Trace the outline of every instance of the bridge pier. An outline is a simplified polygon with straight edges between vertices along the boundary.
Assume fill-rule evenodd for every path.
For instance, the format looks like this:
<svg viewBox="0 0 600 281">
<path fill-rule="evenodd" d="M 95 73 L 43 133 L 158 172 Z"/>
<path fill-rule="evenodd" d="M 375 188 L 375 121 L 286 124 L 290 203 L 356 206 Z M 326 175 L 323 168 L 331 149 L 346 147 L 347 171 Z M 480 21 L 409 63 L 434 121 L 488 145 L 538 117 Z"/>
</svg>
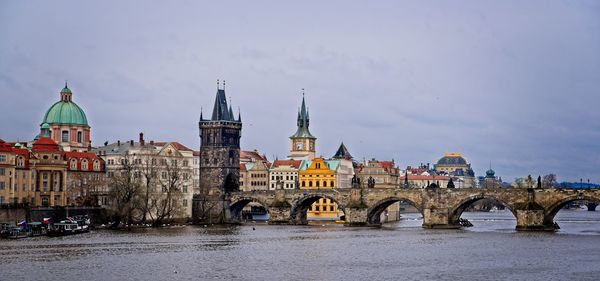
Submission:
<svg viewBox="0 0 600 281">
<path fill-rule="evenodd" d="M 595 211 L 598 204 L 594 202 L 588 202 L 587 205 L 588 211 Z"/>
<path fill-rule="evenodd" d="M 283 206 L 273 206 L 269 208 L 269 217 L 268 224 L 278 225 L 282 225 L 291 224 L 290 218 L 291 216 L 291 207 Z"/>
<path fill-rule="evenodd" d="M 347 226 L 367 226 L 368 224 L 368 209 L 366 208 L 350 208 L 346 207 L 344 211 L 345 217 L 345 221 L 344 225 Z"/>
<path fill-rule="evenodd" d="M 518 231 L 554 231 L 555 229 L 554 223 L 551 221 L 545 221 L 545 213 L 543 209 L 525 210 L 521 210 L 517 209 L 515 213 L 516 213 L 517 224 L 516 229 Z"/>
<path fill-rule="evenodd" d="M 448 208 L 424 208 L 423 211 L 423 223 L 422 227 L 429 229 L 458 229 L 462 227 L 457 224 L 453 224 L 451 220 Z"/>
</svg>

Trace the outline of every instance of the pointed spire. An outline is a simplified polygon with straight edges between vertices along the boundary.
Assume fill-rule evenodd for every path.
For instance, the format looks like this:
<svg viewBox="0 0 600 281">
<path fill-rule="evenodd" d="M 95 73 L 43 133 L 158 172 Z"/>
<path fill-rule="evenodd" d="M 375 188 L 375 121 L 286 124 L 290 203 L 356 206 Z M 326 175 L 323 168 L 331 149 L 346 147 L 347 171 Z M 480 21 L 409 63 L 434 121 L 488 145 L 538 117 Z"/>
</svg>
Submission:
<svg viewBox="0 0 600 281">
<path fill-rule="evenodd" d="M 220 120 L 233 120 L 233 119 L 230 113 L 230 110 L 227 104 L 226 97 L 224 89 L 220 89 L 219 85 L 219 80 L 217 80 L 217 92 L 211 120 L 215 121 Z"/>
<path fill-rule="evenodd" d="M 241 116 L 241 111 L 239 106 L 238 109 L 238 122 L 241 122 L 242 121 Z"/>
<path fill-rule="evenodd" d="M 343 159 L 350 160 L 353 158 L 344 144 L 342 140 L 342 142 L 340 146 L 335 154 L 332 158 L 335 159 Z"/>
<path fill-rule="evenodd" d="M 200 117 L 200 121 L 204 120 L 203 119 L 203 108 L 201 107 Z"/>
<path fill-rule="evenodd" d="M 310 138 L 315 139 L 315 138 L 309 131 L 309 118 L 304 95 L 304 88 L 302 88 L 302 94 L 303 94 L 301 106 L 299 109 L 298 113 L 297 122 L 297 128 L 298 126 L 297 132 L 291 137 L 294 138 Z"/>
</svg>

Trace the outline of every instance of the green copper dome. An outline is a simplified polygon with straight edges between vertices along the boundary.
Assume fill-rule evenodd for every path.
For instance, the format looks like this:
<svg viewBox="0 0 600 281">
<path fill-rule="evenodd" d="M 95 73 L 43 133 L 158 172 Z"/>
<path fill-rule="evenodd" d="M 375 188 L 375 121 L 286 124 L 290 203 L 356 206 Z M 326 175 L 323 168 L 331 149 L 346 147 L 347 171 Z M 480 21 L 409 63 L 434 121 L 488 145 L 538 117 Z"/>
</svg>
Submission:
<svg viewBox="0 0 600 281">
<path fill-rule="evenodd" d="M 45 115 L 42 123 L 53 124 L 79 125 L 88 126 L 88 122 L 85 114 L 83 110 L 76 104 L 70 99 L 72 94 L 65 84 L 65 88 L 61 92 L 61 100 L 52 105 L 48 110 Z"/>
</svg>

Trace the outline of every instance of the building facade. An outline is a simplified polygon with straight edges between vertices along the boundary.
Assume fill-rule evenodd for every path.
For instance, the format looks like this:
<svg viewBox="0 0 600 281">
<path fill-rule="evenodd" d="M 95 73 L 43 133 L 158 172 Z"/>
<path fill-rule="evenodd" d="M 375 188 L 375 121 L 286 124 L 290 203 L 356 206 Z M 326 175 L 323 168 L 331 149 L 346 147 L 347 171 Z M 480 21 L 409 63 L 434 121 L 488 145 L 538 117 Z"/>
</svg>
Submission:
<svg viewBox="0 0 600 281">
<path fill-rule="evenodd" d="M 269 170 L 269 190 L 284 189 L 298 189 L 298 174 L 302 160 L 275 160 L 271 166 Z"/>
<path fill-rule="evenodd" d="M 374 188 L 398 188 L 400 185 L 399 181 L 400 173 L 400 169 L 396 167 L 394 161 L 380 161 L 373 159 L 369 160 L 366 160 L 358 166 L 358 177 L 360 180 L 362 185 L 366 187 L 368 182 L 369 178 L 373 179 L 375 183 Z"/>
<path fill-rule="evenodd" d="M 301 165 L 299 173 L 299 179 L 300 189 L 332 189 L 337 187 L 337 177 L 335 171 L 335 167 L 331 167 L 323 158 L 314 158 L 312 161 L 306 160 Z M 331 200 L 326 198 L 321 198 L 311 205 L 311 206 L 307 212 L 307 218 L 314 220 L 335 220 L 340 218 L 337 204 Z"/>
<path fill-rule="evenodd" d="M 151 219 L 158 214 L 157 208 L 167 197 L 172 198 L 169 207 L 173 209 L 170 218 L 175 219 L 190 218 L 192 214 L 192 203 L 194 180 L 194 151 L 177 142 L 145 142 L 142 132 L 137 143 L 132 140 L 124 142 L 118 141 L 92 150 L 96 153 L 106 162 L 106 179 L 108 188 L 107 193 L 114 187 L 112 183 L 126 172 L 131 173 L 133 178 L 139 185 L 141 190 L 137 193 L 141 203 L 138 207 L 140 211 L 147 210 L 144 218 Z M 101 197 L 100 201 L 103 206 L 110 208 L 115 204 L 107 197 Z"/>
</svg>

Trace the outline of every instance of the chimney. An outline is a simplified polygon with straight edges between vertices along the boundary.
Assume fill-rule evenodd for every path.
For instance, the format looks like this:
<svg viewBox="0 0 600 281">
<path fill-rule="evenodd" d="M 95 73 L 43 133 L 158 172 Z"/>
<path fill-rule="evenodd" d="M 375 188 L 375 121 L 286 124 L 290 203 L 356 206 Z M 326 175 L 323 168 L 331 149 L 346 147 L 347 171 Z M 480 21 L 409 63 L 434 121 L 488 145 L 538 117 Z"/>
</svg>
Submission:
<svg viewBox="0 0 600 281">
<path fill-rule="evenodd" d="M 117 144 L 119 147 L 121 143 L 120 144 L 120 140 L 119 141 L 118 139 Z"/>
<path fill-rule="evenodd" d="M 144 146 L 145 145 L 144 136 L 143 132 L 140 132 L 139 135 L 139 142 L 141 146 Z"/>
<path fill-rule="evenodd" d="M 134 146 L 134 141 L 132 140 L 130 140 L 130 145 L 133 146 Z"/>
<path fill-rule="evenodd" d="M 151 140 L 150 143 L 150 145 L 154 145 L 154 140 Z"/>
</svg>

